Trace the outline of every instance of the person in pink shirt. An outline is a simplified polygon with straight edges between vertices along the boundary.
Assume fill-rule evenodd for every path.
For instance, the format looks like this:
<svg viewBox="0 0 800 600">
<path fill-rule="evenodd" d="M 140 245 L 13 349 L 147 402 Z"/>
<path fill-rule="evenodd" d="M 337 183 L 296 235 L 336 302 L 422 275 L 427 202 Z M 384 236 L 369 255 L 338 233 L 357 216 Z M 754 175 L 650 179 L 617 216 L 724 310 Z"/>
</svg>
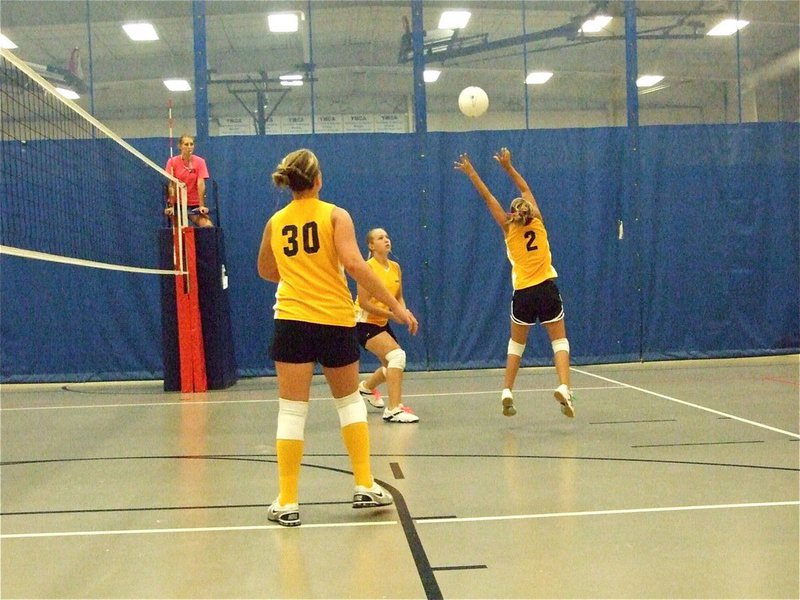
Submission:
<svg viewBox="0 0 800 600">
<path fill-rule="evenodd" d="M 169 158 L 165 170 L 187 185 L 187 202 L 190 221 L 195 225 L 201 227 L 212 227 L 213 223 L 208 215 L 208 209 L 206 205 L 206 180 L 210 177 L 205 160 L 198 156 L 193 154 L 195 145 L 194 138 L 188 135 L 181 135 L 178 145 L 181 154 Z M 170 216 L 174 214 L 174 207 L 177 201 L 177 192 L 173 183 L 169 188 L 168 205 L 164 213 Z"/>
</svg>

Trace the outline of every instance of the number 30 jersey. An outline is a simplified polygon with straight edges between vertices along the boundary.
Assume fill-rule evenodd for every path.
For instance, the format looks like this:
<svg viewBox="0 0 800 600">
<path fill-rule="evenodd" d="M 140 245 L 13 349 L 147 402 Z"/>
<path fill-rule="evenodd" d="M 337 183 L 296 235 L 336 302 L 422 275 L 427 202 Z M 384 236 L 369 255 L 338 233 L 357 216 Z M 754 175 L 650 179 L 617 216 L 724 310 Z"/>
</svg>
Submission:
<svg viewBox="0 0 800 600">
<path fill-rule="evenodd" d="M 275 257 L 280 276 L 274 308 L 274 318 L 328 325 L 355 327 L 355 308 L 342 265 L 339 261 L 334 244 L 332 214 L 335 205 L 313 198 L 293 200 L 271 218 L 271 248 Z"/>
<path fill-rule="evenodd" d="M 514 290 L 527 288 L 558 276 L 553 265 L 547 233 L 542 220 L 535 218 L 527 225 L 510 224 L 505 237 L 508 258 L 512 266 L 512 285 Z"/>
</svg>

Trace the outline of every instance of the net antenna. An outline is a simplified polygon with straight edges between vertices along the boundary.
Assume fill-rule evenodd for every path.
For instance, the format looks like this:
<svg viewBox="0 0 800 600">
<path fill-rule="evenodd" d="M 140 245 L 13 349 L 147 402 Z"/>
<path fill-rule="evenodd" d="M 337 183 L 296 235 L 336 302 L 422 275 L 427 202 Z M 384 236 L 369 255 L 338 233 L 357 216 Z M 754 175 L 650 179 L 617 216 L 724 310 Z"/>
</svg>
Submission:
<svg viewBox="0 0 800 600">
<path fill-rule="evenodd" d="M 183 232 L 189 227 L 186 186 L 104 125 L 74 102 L 64 97 L 28 64 L 6 49 L 0 49 L 0 230 L 0 254 L 63 263 L 136 273 L 166 275 L 186 275 Z M 173 228 L 176 243 L 172 270 L 162 267 L 154 233 L 163 226 L 164 189 L 171 183 L 178 191 L 178 203 Z"/>
</svg>

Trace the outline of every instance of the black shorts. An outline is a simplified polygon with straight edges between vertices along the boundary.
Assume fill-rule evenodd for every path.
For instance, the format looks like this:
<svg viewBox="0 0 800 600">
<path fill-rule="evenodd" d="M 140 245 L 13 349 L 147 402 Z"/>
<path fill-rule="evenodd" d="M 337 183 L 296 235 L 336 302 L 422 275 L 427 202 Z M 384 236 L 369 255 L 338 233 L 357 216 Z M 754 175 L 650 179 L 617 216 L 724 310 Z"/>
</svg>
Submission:
<svg viewBox="0 0 800 600">
<path fill-rule="evenodd" d="M 549 279 L 537 285 L 514 291 L 511 309 L 511 319 L 516 323 L 524 325 L 534 325 L 538 321 L 542 323 L 554 322 L 563 319 L 564 313 L 562 300 L 557 286 L 554 279 Z"/>
<path fill-rule="evenodd" d="M 317 324 L 290 320 L 276 319 L 274 333 L 269 352 L 270 357 L 274 362 L 297 363 L 319 362 L 323 367 L 337 368 L 359 361 L 360 354 L 355 327 L 347 327 Z"/>
<path fill-rule="evenodd" d="M 360 322 L 356 324 L 359 344 L 365 348 L 368 340 L 378 335 L 383 332 L 387 332 L 395 341 L 398 341 L 388 322 L 385 326 L 381 326 L 369 323 L 362 323 Z"/>
</svg>

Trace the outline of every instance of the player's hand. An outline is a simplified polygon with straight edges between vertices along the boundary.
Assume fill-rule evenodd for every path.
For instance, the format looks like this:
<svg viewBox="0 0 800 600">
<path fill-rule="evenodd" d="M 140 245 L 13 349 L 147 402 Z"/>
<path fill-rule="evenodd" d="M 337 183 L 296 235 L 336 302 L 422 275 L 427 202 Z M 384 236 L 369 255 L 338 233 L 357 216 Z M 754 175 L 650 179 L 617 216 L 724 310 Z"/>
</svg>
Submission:
<svg viewBox="0 0 800 600">
<path fill-rule="evenodd" d="M 474 167 L 473 167 L 469 157 L 465 152 L 459 155 L 458 160 L 454 162 L 454 168 L 468 175 L 474 172 Z"/>
<path fill-rule="evenodd" d="M 202 215 L 207 215 L 209 211 L 207 207 L 205 206 L 199 206 L 198 209 L 198 213 Z"/>
<path fill-rule="evenodd" d="M 503 147 L 493 156 L 504 169 L 508 169 L 511 165 L 511 152 L 505 147 Z"/>
<path fill-rule="evenodd" d="M 408 326 L 409 331 L 411 335 L 416 335 L 418 330 L 419 325 L 417 320 L 410 310 L 404 309 L 398 316 L 401 322 Z"/>
<path fill-rule="evenodd" d="M 169 206 L 165 208 L 164 213 L 165 215 L 169 216 L 173 216 L 174 214 L 174 207 L 170 206 Z"/>
</svg>

